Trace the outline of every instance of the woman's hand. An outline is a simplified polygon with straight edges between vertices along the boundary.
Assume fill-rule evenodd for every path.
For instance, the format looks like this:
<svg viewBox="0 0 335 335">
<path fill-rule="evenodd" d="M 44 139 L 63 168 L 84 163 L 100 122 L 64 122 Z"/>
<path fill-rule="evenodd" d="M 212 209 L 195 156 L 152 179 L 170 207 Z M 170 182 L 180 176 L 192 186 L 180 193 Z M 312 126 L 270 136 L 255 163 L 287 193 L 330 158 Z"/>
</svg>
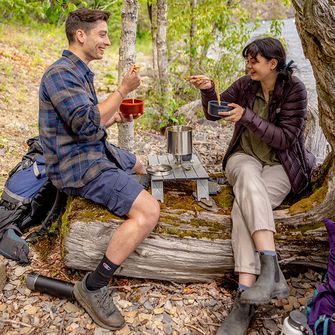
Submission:
<svg viewBox="0 0 335 335">
<path fill-rule="evenodd" d="M 228 106 L 234 108 L 230 111 L 226 112 L 220 112 L 217 114 L 225 118 L 223 119 L 234 123 L 238 122 L 242 117 L 245 111 L 245 109 L 239 105 L 235 103 L 229 103 Z"/>
<path fill-rule="evenodd" d="M 196 88 L 199 89 L 208 89 L 212 87 L 212 80 L 209 78 L 203 75 L 194 75 L 187 78 L 185 79 L 188 81 Z"/>
</svg>

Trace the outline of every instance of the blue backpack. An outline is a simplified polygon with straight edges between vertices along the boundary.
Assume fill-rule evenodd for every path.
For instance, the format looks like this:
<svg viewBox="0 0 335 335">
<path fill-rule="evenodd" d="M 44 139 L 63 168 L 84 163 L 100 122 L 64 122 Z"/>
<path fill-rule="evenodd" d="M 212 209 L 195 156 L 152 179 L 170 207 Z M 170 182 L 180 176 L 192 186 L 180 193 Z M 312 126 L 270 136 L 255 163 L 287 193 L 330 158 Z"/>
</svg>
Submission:
<svg viewBox="0 0 335 335">
<path fill-rule="evenodd" d="M 28 255 L 29 249 L 26 241 L 22 240 L 20 237 L 24 231 L 33 226 L 41 224 L 42 226 L 39 232 L 31 234 L 26 240 L 32 241 L 47 232 L 50 225 L 60 214 L 64 207 L 66 198 L 64 194 L 56 189 L 47 176 L 45 166 L 45 160 L 43 156 L 43 151 L 38 136 L 27 141 L 29 148 L 27 154 L 22 159 L 10 172 L 3 191 L 0 201 L 0 253 L 6 257 L 17 261 L 21 263 L 29 263 Z"/>
<path fill-rule="evenodd" d="M 324 220 L 326 226 L 329 238 L 330 254 L 329 252 L 327 272 L 324 282 L 314 291 L 314 295 L 307 304 L 306 312 L 309 326 L 313 331 L 314 335 L 335 335 L 335 222 L 329 219 Z"/>
</svg>

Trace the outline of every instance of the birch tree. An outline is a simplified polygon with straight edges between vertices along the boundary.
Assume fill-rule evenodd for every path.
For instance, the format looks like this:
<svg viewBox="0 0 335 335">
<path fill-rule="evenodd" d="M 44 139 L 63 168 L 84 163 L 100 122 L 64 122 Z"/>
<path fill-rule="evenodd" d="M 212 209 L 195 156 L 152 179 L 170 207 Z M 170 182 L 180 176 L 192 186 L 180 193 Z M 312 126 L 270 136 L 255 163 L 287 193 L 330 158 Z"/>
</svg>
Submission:
<svg viewBox="0 0 335 335">
<path fill-rule="evenodd" d="M 120 44 L 119 53 L 118 76 L 118 83 L 120 84 L 123 77 L 133 63 L 134 65 L 136 61 L 136 34 L 137 30 L 138 8 L 138 0 L 123 0 L 123 3 L 121 12 L 122 26 Z M 118 123 L 118 143 L 119 147 L 124 148 L 132 152 L 134 148 L 134 121 L 127 123 Z M 136 92 L 129 93 L 129 98 L 135 98 Z"/>
<path fill-rule="evenodd" d="M 195 66 L 196 58 L 196 43 L 195 39 L 196 33 L 196 14 L 197 0 L 190 0 L 191 10 L 191 16 L 190 35 L 190 63 L 189 68 L 190 74 L 193 74 L 193 70 Z"/>
<path fill-rule="evenodd" d="M 147 3 L 148 12 L 151 26 L 152 46 L 152 57 L 153 75 L 155 82 L 156 86 L 159 87 L 158 82 L 159 74 L 158 74 L 157 43 L 157 4 L 156 0 L 149 0 Z"/>
<path fill-rule="evenodd" d="M 157 0 L 157 50 L 159 81 L 160 81 L 161 91 L 163 101 L 167 99 L 169 94 L 168 79 L 168 66 L 167 43 L 167 25 L 168 7 L 167 0 Z"/>
</svg>

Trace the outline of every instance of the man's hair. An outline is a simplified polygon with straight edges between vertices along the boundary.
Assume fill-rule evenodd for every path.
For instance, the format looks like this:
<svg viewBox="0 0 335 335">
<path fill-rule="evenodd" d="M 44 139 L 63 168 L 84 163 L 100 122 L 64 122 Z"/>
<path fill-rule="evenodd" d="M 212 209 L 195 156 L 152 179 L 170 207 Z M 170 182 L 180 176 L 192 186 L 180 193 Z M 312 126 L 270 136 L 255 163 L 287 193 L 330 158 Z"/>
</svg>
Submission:
<svg viewBox="0 0 335 335">
<path fill-rule="evenodd" d="M 69 14 L 66 21 L 65 26 L 66 35 L 70 45 L 72 43 L 75 41 L 75 34 L 78 29 L 83 29 L 87 33 L 96 26 L 98 20 L 102 20 L 107 22 L 110 15 L 108 12 L 99 10 L 82 8 L 74 11 Z"/>
</svg>

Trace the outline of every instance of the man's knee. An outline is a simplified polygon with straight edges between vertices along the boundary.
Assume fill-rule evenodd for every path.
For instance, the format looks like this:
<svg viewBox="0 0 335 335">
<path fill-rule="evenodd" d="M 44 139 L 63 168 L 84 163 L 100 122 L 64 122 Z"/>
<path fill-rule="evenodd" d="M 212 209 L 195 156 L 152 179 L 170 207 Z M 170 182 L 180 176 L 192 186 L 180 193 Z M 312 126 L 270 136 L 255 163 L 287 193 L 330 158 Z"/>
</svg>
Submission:
<svg viewBox="0 0 335 335">
<path fill-rule="evenodd" d="M 144 225 L 149 227 L 154 228 L 158 222 L 160 213 L 160 206 L 157 200 L 153 198 L 151 194 L 146 191 L 142 191 L 138 197 L 135 201 L 130 211 L 128 216 L 138 221 L 139 224 Z"/>
</svg>

